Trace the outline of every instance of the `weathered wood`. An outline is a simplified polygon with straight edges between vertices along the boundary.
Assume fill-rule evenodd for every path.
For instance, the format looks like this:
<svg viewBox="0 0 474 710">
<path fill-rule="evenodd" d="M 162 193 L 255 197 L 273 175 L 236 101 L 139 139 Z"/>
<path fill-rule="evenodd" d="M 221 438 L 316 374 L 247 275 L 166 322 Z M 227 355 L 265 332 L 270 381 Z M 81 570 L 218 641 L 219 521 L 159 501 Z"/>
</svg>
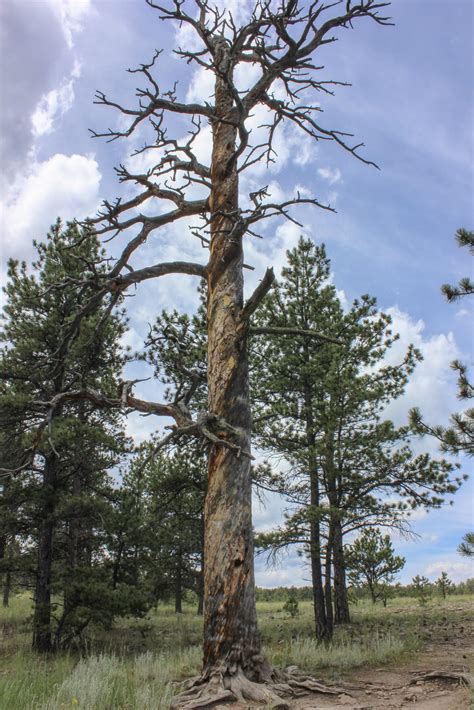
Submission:
<svg viewBox="0 0 474 710">
<path fill-rule="evenodd" d="M 213 125 L 212 188 L 210 200 L 211 218 L 211 237 L 208 273 L 208 363 L 209 411 L 227 421 L 238 433 L 238 444 L 242 450 L 249 452 L 251 423 L 249 397 L 247 344 L 247 324 L 243 316 L 243 259 L 242 236 L 236 228 L 234 216 L 238 207 L 238 177 L 235 164 L 232 160 L 236 147 L 236 126 L 223 121 L 233 109 L 234 98 L 227 82 L 232 80 L 232 70 L 227 46 L 223 40 L 220 49 L 221 59 L 215 84 L 216 120 Z M 205 505 L 204 626 L 204 676 L 218 672 L 228 675 L 235 675 L 242 671 L 250 677 L 258 676 L 258 664 L 254 661 L 260 655 L 260 640 L 257 628 L 254 585 L 250 458 L 232 449 L 214 446 L 210 453 L 208 469 L 208 486 Z"/>
</svg>

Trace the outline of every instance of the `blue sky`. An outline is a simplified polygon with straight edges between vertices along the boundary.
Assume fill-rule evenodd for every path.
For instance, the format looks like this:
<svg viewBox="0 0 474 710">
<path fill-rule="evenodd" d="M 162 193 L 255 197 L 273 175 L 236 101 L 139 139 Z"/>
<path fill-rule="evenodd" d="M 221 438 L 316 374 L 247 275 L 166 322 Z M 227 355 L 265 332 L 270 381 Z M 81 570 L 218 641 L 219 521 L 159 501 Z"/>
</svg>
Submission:
<svg viewBox="0 0 474 710">
<path fill-rule="evenodd" d="M 279 137 L 279 161 L 268 173 L 259 165 L 242 189 L 270 183 L 274 195 L 289 193 L 297 185 L 311 190 L 338 209 L 335 215 L 306 207 L 297 213 L 305 234 L 327 245 L 336 284 L 348 301 L 364 292 L 376 296 L 381 307 L 390 311 L 401 337 L 400 350 L 412 341 L 425 355 L 404 396 L 389 412 L 400 423 L 410 406 L 418 405 L 431 422 L 444 423 L 451 412 L 460 408 L 448 362 L 457 357 L 472 365 L 472 303 L 447 304 L 440 293 L 441 282 L 455 283 L 472 269 L 467 252 L 456 247 L 453 237 L 456 228 L 473 226 L 473 6 L 470 0 L 395 0 L 390 8 L 396 26 L 383 28 L 365 20 L 340 34 L 340 41 L 319 53 L 328 78 L 350 82 L 353 86 L 339 88 L 335 96 L 321 99 L 325 125 L 351 132 L 366 145 L 363 154 L 380 165 L 380 171 L 362 164 L 330 144 L 312 145 L 288 129 Z M 181 97 L 203 98 L 209 90 L 209 78 L 168 54 L 177 39 L 174 27 L 160 22 L 157 13 L 138 0 L 5 0 L 0 4 L 1 62 L 1 201 L 2 263 L 10 256 L 30 259 L 32 238 L 42 239 L 57 215 L 65 219 L 93 214 L 103 198 L 113 199 L 118 193 L 112 166 L 126 159 L 132 147 L 124 142 L 108 143 L 91 139 L 87 129 L 116 127 L 117 115 L 92 103 L 96 88 L 116 99 L 130 102 L 137 80 L 123 70 L 151 59 L 155 48 L 164 48 L 158 67 L 160 83 L 167 88 L 178 78 Z M 455 549 L 464 532 L 473 527 L 472 480 L 457 495 L 452 505 L 426 515 L 418 514 L 412 525 L 421 538 L 416 542 L 396 539 L 396 549 L 408 559 L 401 580 L 422 572 L 433 578 L 444 568 L 454 580 L 474 575 Z M 173 278 L 143 285 L 129 304 L 132 328 L 127 342 L 139 347 L 154 313 L 163 308 L 192 309 L 196 303 L 193 279 Z M 248 243 L 247 260 L 256 267 L 247 280 L 251 290 L 268 265 L 283 266 L 285 250 L 294 246 L 302 230 L 287 223 L 274 222 L 261 244 Z M 150 242 L 135 263 L 165 260 L 180 255 L 205 259 L 199 245 L 183 230 L 168 229 Z M 257 583 L 267 585 L 303 583 L 309 576 L 294 554 L 273 571 L 257 560 Z M 271 527 L 281 516 L 281 501 L 269 498 L 266 509 L 255 504 L 256 527 Z M 140 440 L 151 430 L 151 421 L 130 417 L 130 431 Z M 224 4 L 244 16 L 247 2 L 230 0 Z M 424 440 L 419 446 L 436 454 L 436 443 Z M 140 393 L 151 397 L 155 390 L 148 383 Z M 180 135 L 185 128 L 175 119 L 175 129 Z M 200 148 L 205 156 L 210 144 L 204 140 Z M 109 250 L 116 255 L 121 245 L 112 243 Z M 463 471 L 473 467 L 463 461 Z"/>
</svg>

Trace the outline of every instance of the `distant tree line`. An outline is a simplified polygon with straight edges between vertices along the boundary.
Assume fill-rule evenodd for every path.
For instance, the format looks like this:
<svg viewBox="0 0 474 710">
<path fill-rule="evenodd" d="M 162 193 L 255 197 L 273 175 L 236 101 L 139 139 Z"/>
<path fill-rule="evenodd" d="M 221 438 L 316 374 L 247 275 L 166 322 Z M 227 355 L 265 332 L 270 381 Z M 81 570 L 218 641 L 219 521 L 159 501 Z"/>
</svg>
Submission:
<svg viewBox="0 0 474 710">
<path fill-rule="evenodd" d="M 294 586 L 286 587 L 281 586 L 273 588 L 266 588 L 256 587 L 257 602 L 285 602 L 290 594 L 295 597 L 298 602 L 311 602 L 313 591 L 311 586 L 297 587 Z M 467 580 L 457 583 L 452 583 L 447 594 L 456 596 L 463 595 L 470 595 L 474 594 L 474 578 L 468 578 Z M 395 583 L 390 586 L 391 593 L 389 597 L 408 597 L 415 598 L 414 585 L 410 584 L 403 585 L 399 583 Z M 357 603 L 358 600 L 371 600 L 370 590 L 367 585 L 362 585 L 357 588 L 349 587 L 350 598 L 352 603 Z M 435 595 L 443 596 L 438 584 L 434 581 L 429 583 L 431 592 Z"/>
</svg>

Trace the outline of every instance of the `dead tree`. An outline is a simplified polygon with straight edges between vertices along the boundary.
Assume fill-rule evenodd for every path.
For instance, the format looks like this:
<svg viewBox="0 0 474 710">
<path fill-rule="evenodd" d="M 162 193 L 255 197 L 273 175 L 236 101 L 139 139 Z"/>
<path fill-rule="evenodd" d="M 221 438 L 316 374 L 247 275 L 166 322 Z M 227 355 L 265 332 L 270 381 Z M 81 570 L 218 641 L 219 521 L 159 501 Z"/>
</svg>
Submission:
<svg viewBox="0 0 474 710">
<path fill-rule="evenodd" d="M 206 280 L 208 291 L 208 410 L 193 418 L 188 407 L 197 380 L 191 376 L 189 389 L 177 392 L 174 402 L 158 403 L 145 402 L 133 396 L 132 383 L 123 383 L 119 396 L 83 390 L 56 397 L 54 402 L 35 404 L 48 410 L 43 425 L 64 399 L 87 398 L 98 406 L 117 406 L 173 418 L 175 423 L 163 442 L 175 441 L 184 436 L 204 436 L 210 444 L 207 495 L 205 505 L 204 654 L 202 675 L 176 702 L 176 706 L 194 708 L 238 700 L 272 703 L 295 686 L 336 693 L 312 681 L 279 675 L 262 657 L 255 607 L 251 505 L 250 447 L 251 425 L 248 385 L 247 341 L 252 315 L 272 285 L 273 273 L 270 268 L 247 303 L 243 302 L 244 239 L 256 236 L 256 224 L 277 216 L 295 221 L 292 208 L 305 204 L 331 209 L 316 198 L 297 194 L 282 202 L 273 201 L 265 187 L 249 195 L 250 208 L 244 207 L 239 195 L 239 176 L 259 161 L 275 161 L 274 137 L 284 121 L 316 141 L 333 141 L 366 164 L 373 164 L 359 153 L 362 144 L 352 144 L 350 134 L 324 126 L 319 122 L 320 109 L 314 97 L 330 93 L 338 82 L 321 78 L 323 68 L 313 61 L 318 49 L 336 41 L 335 31 L 351 27 L 358 18 L 369 18 L 382 25 L 390 22 L 378 13 L 389 4 L 372 0 L 330 2 L 290 0 L 258 0 L 246 24 L 238 26 L 230 14 L 215 8 L 210 0 L 173 0 L 167 5 L 147 0 L 147 4 L 158 11 L 161 19 L 187 26 L 194 33 L 200 49 L 178 48 L 177 54 L 190 64 L 205 68 L 214 75 L 214 94 L 204 103 L 179 102 L 176 86 L 164 94 L 155 77 L 159 54 L 134 71 L 146 84 L 137 90 L 137 106 L 125 107 L 98 91 L 95 102 L 116 109 L 129 126 L 92 135 L 113 140 L 130 137 L 139 128 L 152 127 L 153 139 L 135 152 L 158 156 L 154 165 L 140 175 L 121 165 L 117 170 L 119 181 L 139 187 L 136 195 L 127 201 L 103 202 L 103 208 L 91 224 L 97 235 L 132 235 L 107 277 L 98 276 L 91 265 L 79 287 L 92 290 L 89 302 L 71 323 L 61 348 L 67 348 L 77 333 L 82 319 L 107 298 L 111 310 L 130 285 L 169 274 L 190 274 Z M 136 250 L 161 228 L 193 215 L 200 221 L 190 234 L 200 239 L 209 252 L 206 263 L 159 263 L 134 271 L 129 263 Z M 252 145 L 248 121 L 257 106 L 264 106 L 268 117 L 265 141 Z M 206 122 L 212 127 L 212 153 L 209 166 L 198 161 L 194 143 Z M 243 62 L 257 68 L 259 76 L 250 88 L 240 92 L 235 81 L 235 68 Z M 168 137 L 167 117 L 177 114 L 190 120 L 190 130 L 185 140 Z M 170 204 L 170 210 L 146 214 L 146 203 L 157 198 Z M 281 337 L 292 337 L 291 329 L 282 329 Z M 339 6 L 343 14 L 334 15 L 334 7 Z"/>
</svg>

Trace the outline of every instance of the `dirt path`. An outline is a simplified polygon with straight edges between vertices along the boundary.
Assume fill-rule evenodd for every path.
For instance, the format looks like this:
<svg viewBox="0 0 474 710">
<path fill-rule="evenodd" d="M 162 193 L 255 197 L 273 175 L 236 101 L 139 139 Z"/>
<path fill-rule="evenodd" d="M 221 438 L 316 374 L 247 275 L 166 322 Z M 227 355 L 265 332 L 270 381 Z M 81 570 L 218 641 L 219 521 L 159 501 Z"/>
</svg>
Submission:
<svg viewBox="0 0 474 710">
<path fill-rule="evenodd" d="M 455 674 L 472 674 L 474 667 L 474 647 L 472 631 L 472 620 L 466 624 L 465 620 L 457 624 L 450 623 L 444 634 L 442 628 L 430 633 L 434 638 L 418 656 L 402 666 L 356 671 L 344 677 L 343 686 L 347 692 L 334 697 L 316 695 L 303 697 L 290 703 L 291 710 L 324 710 L 328 708 L 342 710 L 382 710 L 410 708 L 418 710 L 467 710 L 474 707 L 470 689 L 456 679 Z M 453 679 L 442 678 L 420 679 L 421 674 L 437 671 L 453 674 Z"/>
</svg>

